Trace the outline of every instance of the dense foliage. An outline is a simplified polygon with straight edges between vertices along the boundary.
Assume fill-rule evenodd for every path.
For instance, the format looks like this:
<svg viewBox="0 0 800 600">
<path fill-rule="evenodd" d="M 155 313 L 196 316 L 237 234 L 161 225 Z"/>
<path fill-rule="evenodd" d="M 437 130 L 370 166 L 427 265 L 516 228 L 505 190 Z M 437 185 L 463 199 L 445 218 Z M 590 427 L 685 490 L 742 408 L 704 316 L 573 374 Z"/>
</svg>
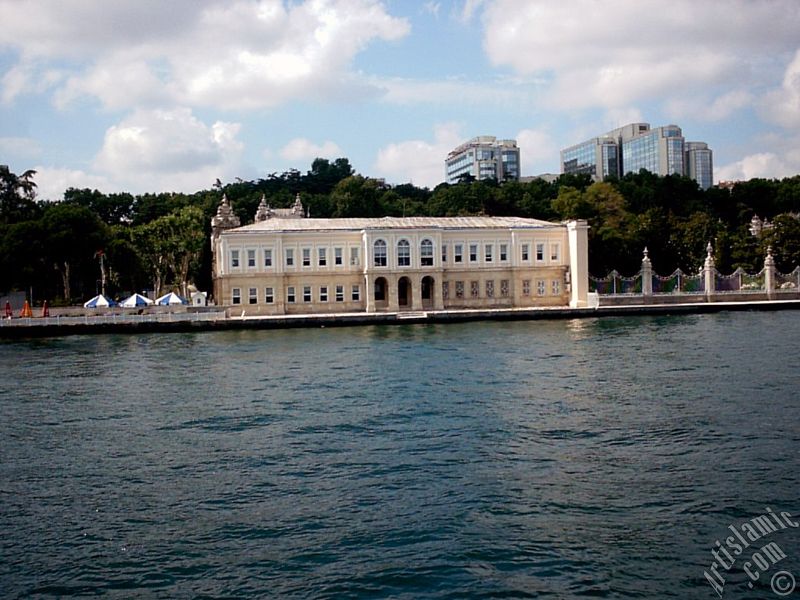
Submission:
<svg viewBox="0 0 800 600">
<path fill-rule="evenodd" d="M 225 192 L 243 224 L 252 222 L 262 194 L 273 207 L 289 207 L 298 192 L 312 217 L 399 216 L 513 215 L 547 220 L 588 219 L 590 228 L 590 271 L 600 276 L 614 268 L 628 275 L 638 271 L 644 247 L 648 247 L 655 271 L 667 275 L 676 268 L 695 273 L 702 263 L 709 240 L 714 246 L 718 269 L 727 273 L 740 266 L 752 273 L 761 269 L 768 244 L 772 246 L 778 269 L 787 273 L 800 263 L 800 176 L 778 180 L 755 179 L 737 184 L 730 190 L 716 187 L 703 191 L 689 178 L 672 176 L 660 177 L 644 171 L 616 180 L 594 183 L 587 177 L 563 175 L 553 183 L 538 179 L 528 182 L 465 181 L 454 185 L 442 184 L 431 190 L 408 184 L 393 186 L 354 173 L 348 159 L 316 159 L 306 174 L 293 170 L 254 181 L 239 181 L 190 194 L 106 194 L 90 189 L 68 189 L 60 202 L 36 201 L 35 171 L 28 171 L 19 176 L 0 165 L 0 292 L 16 289 L 32 292 L 37 300 L 72 302 L 90 297 L 99 291 L 101 262 L 107 273 L 107 291 L 115 296 L 134 291 L 175 289 L 185 294 L 190 283 L 210 290 L 210 220 Z M 773 226 L 756 237 L 748 229 L 753 215 L 769 219 Z"/>
</svg>

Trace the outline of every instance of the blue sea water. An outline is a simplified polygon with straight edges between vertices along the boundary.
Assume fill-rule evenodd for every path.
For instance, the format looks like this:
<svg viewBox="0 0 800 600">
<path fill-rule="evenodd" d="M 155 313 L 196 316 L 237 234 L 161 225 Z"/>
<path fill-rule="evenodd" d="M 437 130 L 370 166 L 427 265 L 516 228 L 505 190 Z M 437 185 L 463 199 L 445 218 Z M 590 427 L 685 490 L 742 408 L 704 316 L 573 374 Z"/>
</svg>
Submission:
<svg viewBox="0 0 800 600">
<path fill-rule="evenodd" d="M 800 516 L 800 312 L 788 311 L 579 320 L 175 334 L 81 336 L 0 343 L 0 595 L 11 598 L 91 596 L 118 598 L 718 598 L 705 576 L 717 541 L 731 534 L 727 527 L 763 514 L 766 507 Z M 746 551 L 724 575 L 727 598 L 776 598 L 769 585 L 773 574 L 784 569 L 800 579 L 800 528 L 777 531 Z M 771 539 L 787 556 L 754 581 L 741 568 L 753 551 Z"/>
</svg>

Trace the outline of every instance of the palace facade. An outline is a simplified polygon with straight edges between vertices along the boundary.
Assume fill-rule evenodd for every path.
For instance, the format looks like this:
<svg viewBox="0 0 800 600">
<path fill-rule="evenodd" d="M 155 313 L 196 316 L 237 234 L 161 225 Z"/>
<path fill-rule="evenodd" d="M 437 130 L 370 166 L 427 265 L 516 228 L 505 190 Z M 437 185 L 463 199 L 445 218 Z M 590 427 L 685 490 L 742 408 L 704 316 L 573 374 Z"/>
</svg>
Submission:
<svg viewBox="0 0 800 600">
<path fill-rule="evenodd" d="M 588 227 L 584 221 L 558 223 L 515 217 L 454 217 L 306 218 L 299 195 L 292 209 L 270 209 L 262 198 L 254 223 L 241 227 L 225 196 L 212 223 L 213 285 L 215 303 L 249 315 L 414 311 L 552 306 L 586 306 L 588 286 Z"/>
</svg>

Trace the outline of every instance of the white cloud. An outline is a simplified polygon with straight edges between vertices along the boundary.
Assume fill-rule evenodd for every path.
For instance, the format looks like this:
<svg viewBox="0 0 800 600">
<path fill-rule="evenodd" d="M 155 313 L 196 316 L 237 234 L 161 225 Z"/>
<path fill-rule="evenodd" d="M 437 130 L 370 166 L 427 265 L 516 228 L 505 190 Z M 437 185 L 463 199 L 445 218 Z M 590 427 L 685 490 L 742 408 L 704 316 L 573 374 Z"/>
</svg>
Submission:
<svg viewBox="0 0 800 600">
<path fill-rule="evenodd" d="M 518 109 L 530 103 L 530 95 L 528 91 L 509 82 L 472 82 L 456 78 L 436 81 L 426 81 L 398 78 L 371 78 L 368 84 L 383 91 L 383 100 L 390 103 L 402 105 L 425 104 L 448 106 L 454 103 L 463 106 L 468 105 L 482 107 L 489 105 L 511 109 Z"/>
<path fill-rule="evenodd" d="M 217 177 L 224 179 L 237 175 L 243 146 L 237 139 L 240 124 L 219 121 L 210 126 L 197 119 L 188 108 L 171 110 L 138 110 L 106 131 L 103 145 L 94 162 L 95 169 L 119 185 L 133 192 L 158 190 L 193 191 L 210 186 Z"/>
<path fill-rule="evenodd" d="M 30 62 L 63 64 L 65 56 L 73 66 L 67 83 L 59 88 L 54 99 L 60 107 L 84 95 L 100 99 L 107 108 L 130 108 L 146 101 L 149 105 L 173 103 L 235 109 L 249 109 L 275 106 L 295 98 L 318 98 L 325 95 L 343 95 L 353 83 L 348 71 L 353 58 L 374 40 L 397 40 L 409 32 L 408 21 L 390 16 L 378 0 L 313 0 L 285 5 L 281 0 L 271 0 L 207 3 L 179 0 L 167 2 L 64 2 L 60 0 L 43 0 L 28 3 L 0 0 L 0 14 L 4 14 L 0 45 L 16 49 L 22 57 L 17 69 Z M 12 71 L 3 78 L 2 98 L 9 101 L 31 86 L 28 73 Z"/>
<path fill-rule="evenodd" d="M 798 50 L 793 60 L 786 69 L 781 88 L 768 94 L 763 104 L 763 114 L 765 119 L 788 127 L 800 127 L 800 50 Z"/>
<path fill-rule="evenodd" d="M 40 143 L 35 139 L 24 137 L 0 137 L 0 156 L 12 156 L 19 160 L 28 160 L 38 158 L 42 153 L 42 148 Z"/>
<path fill-rule="evenodd" d="M 556 108 L 602 107 L 619 108 L 641 100 L 678 98 L 697 89 L 721 86 L 720 96 L 728 92 L 730 87 L 762 85 L 773 77 L 782 57 L 798 48 L 797 30 L 800 19 L 800 4 L 794 0 L 775 0 L 771 2 L 730 1 L 725 3 L 673 0 L 666 11 L 656 1 L 596 0 L 576 0 L 569 2 L 532 2 L 528 0 L 498 0 L 486 7 L 484 46 L 491 61 L 496 65 L 509 66 L 519 74 L 549 76 L 553 84 L 546 99 Z M 735 106 L 742 99 L 730 98 Z M 724 102 L 717 109 L 725 110 Z"/>
<path fill-rule="evenodd" d="M 422 11 L 433 16 L 433 17 L 438 19 L 441 7 L 441 3 L 439 2 L 428 1 L 423 4 Z"/>
<path fill-rule="evenodd" d="M 517 133 L 516 141 L 520 150 L 521 175 L 531 175 L 556 170 L 561 167 L 558 163 L 559 149 L 555 142 L 549 133 L 542 130 L 524 129 Z"/>
<path fill-rule="evenodd" d="M 390 144 L 380 149 L 375 162 L 376 175 L 395 183 L 411 182 L 415 185 L 433 188 L 445 179 L 444 161 L 448 153 L 465 140 L 460 133 L 460 126 L 452 123 L 436 125 L 434 132 L 434 141 L 410 140 Z"/>
<path fill-rule="evenodd" d="M 125 191 L 120 186 L 116 185 L 107 178 L 101 175 L 93 175 L 80 170 L 42 166 L 35 166 L 36 174 L 34 180 L 37 185 L 37 198 L 45 200 L 56 201 L 62 200 L 66 190 L 71 187 L 81 189 L 87 188 L 100 190 L 106 193 Z"/>
<path fill-rule="evenodd" d="M 770 152 L 749 155 L 740 160 L 722 167 L 715 169 L 715 178 L 719 181 L 732 181 L 748 180 L 754 178 L 782 178 L 797 175 L 799 164 L 791 165 L 775 154 Z"/>
<path fill-rule="evenodd" d="M 459 20 L 466 23 L 472 20 L 473 16 L 477 14 L 480 8 L 485 4 L 485 0 L 464 0 L 463 5 L 458 15 Z"/>
<path fill-rule="evenodd" d="M 668 101 L 666 108 L 668 113 L 676 118 L 688 117 L 710 121 L 720 121 L 726 119 L 739 110 L 752 106 L 754 99 L 753 94 L 747 90 L 735 89 L 721 95 L 713 100 L 703 94 L 689 95 L 673 98 Z"/>
<path fill-rule="evenodd" d="M 280 150 L 280 156 L 285 159 L 291 161 L 310 161 L 316 158 L 337 158 L 343 156 L 342 151 L 337 144 L 331 141 L 326 141 L 321 144 L 316 144 L 305 138 L 295 138 Z"/>
</svg>

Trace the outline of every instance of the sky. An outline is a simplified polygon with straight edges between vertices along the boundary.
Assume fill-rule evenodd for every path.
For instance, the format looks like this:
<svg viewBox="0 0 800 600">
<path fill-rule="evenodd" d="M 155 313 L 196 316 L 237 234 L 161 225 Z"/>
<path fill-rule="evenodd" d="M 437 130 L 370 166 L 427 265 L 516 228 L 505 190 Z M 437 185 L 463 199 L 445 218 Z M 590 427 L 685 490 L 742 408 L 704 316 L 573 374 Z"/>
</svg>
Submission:
<svg viewBox="0 0 800 600">
<path fill-rule="evenodd" d="M 395 184 L 408 183 L 432 188 L 444 180 L 444 160 L 449 150 L 479 134 L 518 140 L 522 175 L 560 172 L 559 150 L 630 122 L 680 125 L 687 141 L 705 141 L 714 150 L 715 180 L 785 177 L 800 173 L 800 0 L 513 0 L 167 0 L 0 0 L 0 161 L 16 173 L 35 168 L 40 199 L 59 200 L 68 187 L 100 189 L 103 193 L 192 192 L 210 188 L 215 181 L 255 180 L 292 169 L 308 172 L 314 158 L 347 157 L 357 172 Z"/>
</svg>

